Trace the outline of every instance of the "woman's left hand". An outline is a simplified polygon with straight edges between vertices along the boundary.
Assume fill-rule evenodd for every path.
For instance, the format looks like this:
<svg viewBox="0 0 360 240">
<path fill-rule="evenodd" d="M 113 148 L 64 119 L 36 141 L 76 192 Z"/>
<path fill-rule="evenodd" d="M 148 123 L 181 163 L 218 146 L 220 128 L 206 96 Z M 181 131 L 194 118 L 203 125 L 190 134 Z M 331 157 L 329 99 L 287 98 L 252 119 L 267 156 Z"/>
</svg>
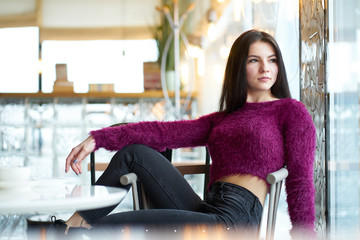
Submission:
<svg viewBox="0 0 360 240">
<path fill-rule="evenodd" d="M 95 141 L 93 137 L 89 136 L 88 138 L 78 145 L 72 149 L 72 150 L 66 160 L 65 172 L 68 172 L 70 167 L 72 168 L 72 169 L 77 175 L 82 173 L 81 164 L 85 157 L 89 155 L 95 148 Z"/>
</svg>

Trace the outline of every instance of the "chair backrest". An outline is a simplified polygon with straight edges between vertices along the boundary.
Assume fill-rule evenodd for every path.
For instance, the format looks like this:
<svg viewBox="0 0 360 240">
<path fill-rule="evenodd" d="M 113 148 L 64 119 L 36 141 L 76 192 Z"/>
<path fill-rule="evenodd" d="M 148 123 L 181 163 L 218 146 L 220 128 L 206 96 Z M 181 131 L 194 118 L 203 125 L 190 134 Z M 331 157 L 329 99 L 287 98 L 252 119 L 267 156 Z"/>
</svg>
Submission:
<svg viewBox="0 0 360 240">
<path fill-rule="evenodd" d="M 268 211 L 266 227 L 266 240 L 271 240 L 274 238 L 274 234 L 276 221 L 277 212 L 279 203 L 282 186 L 283 181 L 287 178 L 288 174 L 288 170 L 284 167 L 279 170 L 268 174 L 266 179 L 270 186 L 268 200 Z"/>
</svg>

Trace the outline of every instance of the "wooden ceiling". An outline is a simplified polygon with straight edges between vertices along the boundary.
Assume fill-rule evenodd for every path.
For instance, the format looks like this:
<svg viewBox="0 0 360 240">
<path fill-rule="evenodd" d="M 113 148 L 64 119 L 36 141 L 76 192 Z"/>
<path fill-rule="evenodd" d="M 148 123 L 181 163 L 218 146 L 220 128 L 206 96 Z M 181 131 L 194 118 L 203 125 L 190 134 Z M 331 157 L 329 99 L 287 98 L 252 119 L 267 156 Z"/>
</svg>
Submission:
<svg viewBox="0 0 360 240">
<path fill-rule="evenodd" d="M 38 26 L 40 30 L 40 41 L 47 40 L 80 40 L 111 39 L 148 39 L 153 37 L 152 28 L 160 24 L 160 13 L 154 8 L 161 5 L 162 0 L 0 0 L 0 28 L 9 27 L 15 27 Z M 221 10 L 225 4 L 231 0 L 224 1 L 220 4 L 217 0 L 190 0 L 187 2 L 195 2 L 196 6 L 191 17 L 191 24 L 196 25 L 195 29 L 199 32 L 200 26 L 206 24 L 207 13 L 210 8 Z"/>
</svg>

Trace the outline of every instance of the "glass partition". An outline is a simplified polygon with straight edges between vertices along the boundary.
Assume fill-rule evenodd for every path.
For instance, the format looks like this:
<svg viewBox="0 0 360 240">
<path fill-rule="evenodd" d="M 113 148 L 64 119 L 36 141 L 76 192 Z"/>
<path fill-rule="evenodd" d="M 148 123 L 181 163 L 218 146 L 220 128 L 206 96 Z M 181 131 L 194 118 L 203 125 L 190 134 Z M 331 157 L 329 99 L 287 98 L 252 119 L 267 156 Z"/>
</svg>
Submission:
<svg viewBox="0 0 360 240">
<path fill-rule="evenodd" d="M 360 194 L 359 157 L 359 123 L 360 119 L 359 110 L 359 88 L 360 76 L 358 72 L 360 65 L 360 19 L 359 14 L 360 2 L 356 0 L 343 1 L 339 0 L 334 0 L 329 2 L 329 33 L 328 56 L 328 91 L 330 95 L 329 100 L 330 139 L 329 180 L 330 187 L 329 218 L 329 223 L 330 235 L 337 238 L 344 235 L 348 239 L 359 235 L 360 222 L 359 207 L 360 203 L 359 198 Z"/>
</svg>

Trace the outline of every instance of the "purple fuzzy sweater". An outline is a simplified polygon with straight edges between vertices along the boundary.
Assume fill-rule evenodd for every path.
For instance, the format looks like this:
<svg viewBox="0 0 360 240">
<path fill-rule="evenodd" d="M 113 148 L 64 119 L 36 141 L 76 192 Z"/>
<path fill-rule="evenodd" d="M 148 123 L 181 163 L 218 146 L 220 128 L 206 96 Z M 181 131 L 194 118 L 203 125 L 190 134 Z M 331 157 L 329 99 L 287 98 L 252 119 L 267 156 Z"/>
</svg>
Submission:
<svg viewBox="0 0 360 240">
<path fill-rule="evenodd" d="M 223 176 L 237 174 L 251 174 L 265 180 L 268 173 L 275 171 L 286 165 L 289 175 L 286 181 L 286 189 L 289 215 L 294 229 L 313 231 L 315 216 L 315 193 L 313 177 L 313 167 L 316 139 L 316 133 L 311 117 L 303 104 L 295 99 L 282 99 L 274 101 L 257 103 L 247 103 L 241 108 L 229 114 L 218 112 L 203 116 L 194 120 L 185 120 L 169 122 L 144 122 L 129 124 L 124 126 L 110 127 L 90 132 L 96 143 L 96 149 L 103 148 L 110 150 L 119 150 L 125 146 L 136 143 L 146 145 L 160 151 L 170 148 L 208 146 L 212 160 L 212 164 L 210 172 L 210 184 Z"/>
</svg>

